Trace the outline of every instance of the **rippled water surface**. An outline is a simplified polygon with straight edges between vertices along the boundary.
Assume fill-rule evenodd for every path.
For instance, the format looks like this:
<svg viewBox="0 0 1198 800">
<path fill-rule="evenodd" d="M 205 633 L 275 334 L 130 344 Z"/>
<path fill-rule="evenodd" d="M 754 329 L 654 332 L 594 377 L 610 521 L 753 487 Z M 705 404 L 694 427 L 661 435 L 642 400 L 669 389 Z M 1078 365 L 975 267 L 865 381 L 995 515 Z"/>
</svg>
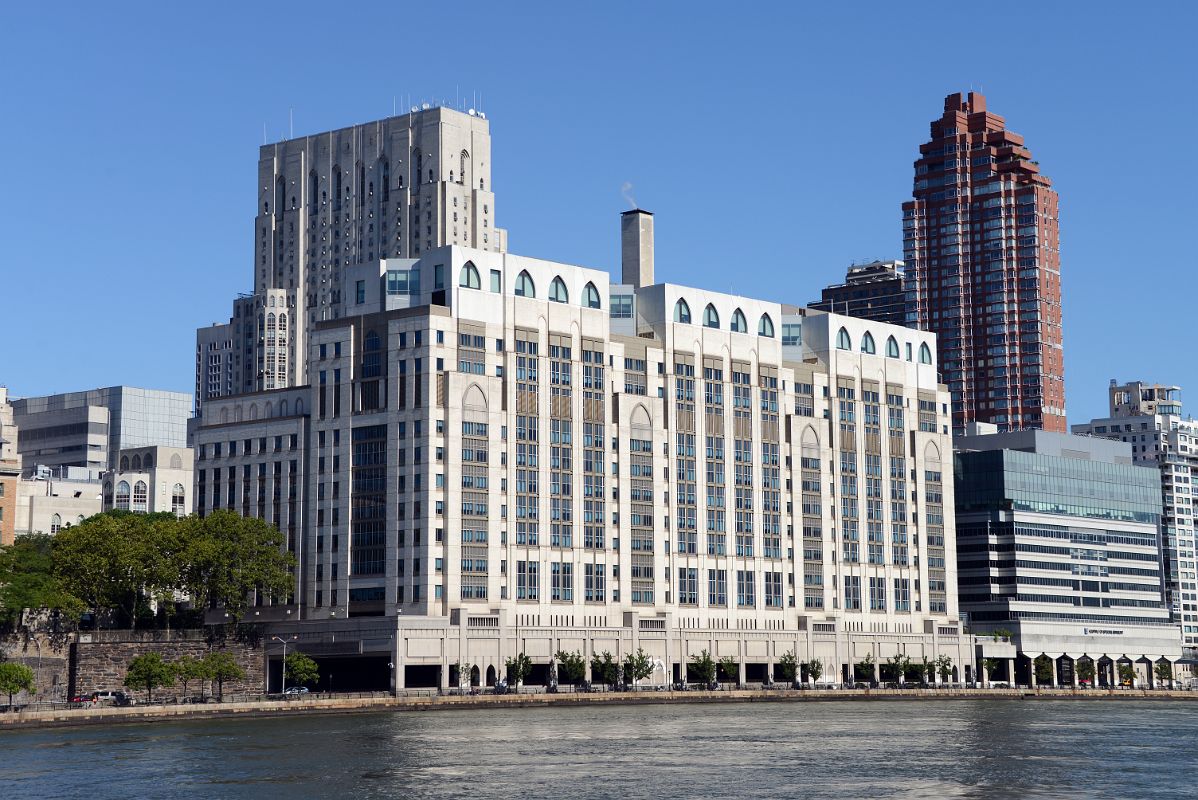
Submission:
<svg viewBox="0 0 1198 800">
<path fill-rule="evenodd" d="M 995 701 L 854 701 L 715 705 L 677 705 L 402 712 L 183 722 L 0 732 L 0 798 L 306 798 L 809 797 L 1190 797 L 1198 768 L 1198 703 L 1179 701 Z"/>
</svg>

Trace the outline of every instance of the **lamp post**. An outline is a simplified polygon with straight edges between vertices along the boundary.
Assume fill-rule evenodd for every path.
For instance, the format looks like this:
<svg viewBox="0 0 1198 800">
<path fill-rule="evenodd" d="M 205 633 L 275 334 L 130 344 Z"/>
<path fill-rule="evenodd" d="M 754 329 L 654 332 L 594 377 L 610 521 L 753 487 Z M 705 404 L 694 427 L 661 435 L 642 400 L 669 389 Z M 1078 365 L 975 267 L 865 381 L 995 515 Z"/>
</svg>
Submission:
<svg viewBox="0 0 1198 800">
<path fill-rule="evenodd" d="M 294 641 L 298 638 L 297 635 L 293 635 L 288 639 L 277 636 L 272 636 L 272 640 L 282 642 L 283 648 L 282 673 L 281 693 L 286 694 L 286 657 L 288 641 Z"/>
</svg>

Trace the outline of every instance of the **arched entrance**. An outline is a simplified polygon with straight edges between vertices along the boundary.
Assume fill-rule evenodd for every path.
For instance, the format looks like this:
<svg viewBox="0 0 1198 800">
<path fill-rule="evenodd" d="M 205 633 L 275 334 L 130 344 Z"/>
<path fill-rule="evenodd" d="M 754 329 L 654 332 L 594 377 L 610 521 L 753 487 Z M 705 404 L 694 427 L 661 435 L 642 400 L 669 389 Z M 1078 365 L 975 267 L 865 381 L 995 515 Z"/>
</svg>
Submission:
<svg viewBox="0 0 1198 800">
<path fill-rule="evenodd" d="M 496 671 L 494 665 L 489 665 L 486 670 L 486 686 L 490 687 L 494 687 L 496 682 Z"/>
<path fill-rule="evenodd" d="M 480 684 L 480 673 L 478 665 L 471 666 L 470 675 L 470 683 L 471 687 L 478 687 Z"/>
</svg>

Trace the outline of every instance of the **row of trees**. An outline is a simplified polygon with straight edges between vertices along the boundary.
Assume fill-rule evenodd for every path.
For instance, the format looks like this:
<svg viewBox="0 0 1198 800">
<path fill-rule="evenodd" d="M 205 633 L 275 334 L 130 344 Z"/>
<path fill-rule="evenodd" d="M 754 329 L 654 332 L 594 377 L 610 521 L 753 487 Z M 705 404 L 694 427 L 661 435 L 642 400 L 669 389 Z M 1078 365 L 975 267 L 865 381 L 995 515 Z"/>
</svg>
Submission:
<svg viewBox="0 0 1198 800">
<path fill-rule="evenodd" d="M 55 535 L 20 536 L 12 545 L 0 549 L 0 626 L 14 627 L 23 609 L 47 609 L 62 613 L 69 620 L 77 620 L 84 612 L 115 612 L 121 621 L 133 627 L 153 621 L 155 608 L 167 619 L 183 599 L 198 611 L 219 606 L 236 622 L 246 613 L 251 591 L 288 599 L 294 589 L 294 557 L 283 548 L 284 538 L 277 528 L 257 518 L 244 518 L 229 510 L 218 510 L 202 518 L 195 515 L 180 518 L 167 513 L 143 514 L 115 511 L 98 514 Z"/>
<path fill-rule="evenodd" d="M 183 697 L 188 697 L 189 683 L 199 681 L 202 700 L 204 696 L 204 682 L 214 684 L 218 698 L 223 696 L 223 683 L 245 679 L 245 673 L 232 654 L 223 650 L 214 650 L 199 658 L 185 654 L 169 662 L 156 652 L 145 653 L 134 658 L 129 663 L 124 683 L 126 688 L 147 691 L 147 702 L 151 702 L 154 690 L 181 684 Z M 291 652 L 284 661 L 284 676 L 289 685 L 312 686 L 319 680 L 319 669 L 317 663 L 303 652 Z"/>
</svg>

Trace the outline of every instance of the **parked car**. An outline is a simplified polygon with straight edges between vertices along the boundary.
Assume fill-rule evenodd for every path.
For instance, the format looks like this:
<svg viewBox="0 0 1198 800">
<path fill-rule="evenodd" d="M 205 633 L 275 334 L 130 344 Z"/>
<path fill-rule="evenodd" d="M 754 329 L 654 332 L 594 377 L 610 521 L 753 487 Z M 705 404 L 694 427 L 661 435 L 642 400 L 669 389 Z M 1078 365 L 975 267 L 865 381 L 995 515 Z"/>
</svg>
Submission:
<svg viewBox="0 0 1198 800">
<path fill-rule="evenodd" d="M 305 686 L 291 686 L 285 690 L 284 694 L 289 695 L 301 695 L 309 693 L 309 689 Z"/>
</svg>

